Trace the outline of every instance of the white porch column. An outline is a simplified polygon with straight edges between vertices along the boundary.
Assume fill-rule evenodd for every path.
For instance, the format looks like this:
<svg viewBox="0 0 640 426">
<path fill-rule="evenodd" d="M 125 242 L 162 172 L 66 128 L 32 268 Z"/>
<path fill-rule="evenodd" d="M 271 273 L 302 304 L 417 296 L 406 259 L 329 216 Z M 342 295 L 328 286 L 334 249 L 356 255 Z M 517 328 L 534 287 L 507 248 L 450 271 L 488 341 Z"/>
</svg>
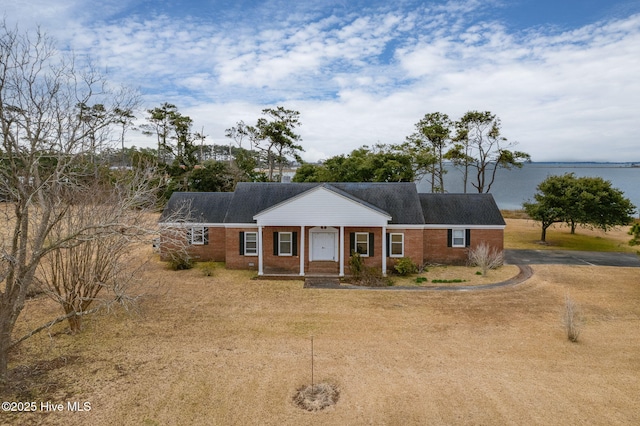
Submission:
<svg viewBox="0 0 640 426">
<path fill-rule="evenodd" d="M 340 226 L 339 243 L 339 275 L 340 277 L 344 277 L 344 226 Z"/>
<path fill-rule="evenodd" d="M 300 276 L 304 276 L 305 274 L 304 268 L 305 258 L 305 226 L 300 226 Z"/>
<path fill-rule="evenodd" d="M 258 242 L 257 240 L 258 248 L 258 274 L 259 276 L 263 275 L 263 245 L 262 240 L 263 242 L 262 234 L 263 228 L 262 226 L 258 226 Z"/>
<path fill-rule="evenodd" d="M 383 276 L 387 277 L 387 255 L 386 251 L 387 247 L 386 236 L 386 226 L 383 226 L 382 229 L 382 272 Z"/>
</svg>

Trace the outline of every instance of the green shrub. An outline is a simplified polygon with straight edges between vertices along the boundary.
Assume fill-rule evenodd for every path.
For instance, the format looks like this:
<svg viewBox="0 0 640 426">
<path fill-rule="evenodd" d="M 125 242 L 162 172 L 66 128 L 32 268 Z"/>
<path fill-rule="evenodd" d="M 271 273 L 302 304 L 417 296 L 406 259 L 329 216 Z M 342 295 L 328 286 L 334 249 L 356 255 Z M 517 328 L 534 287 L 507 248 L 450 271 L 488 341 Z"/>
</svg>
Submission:
<svg viewBox="0 0 640 426">
<path fill-rule="evenodd" d="M 349 260 L 349 266 L 351 277 L 351 282 L 355 285 L 371 287 L 376 287 L 389 286 L 393 285 L 393 281 L 387 277 L 383 277 L 380 269 L 375 267 L 368 267 L 364 264 L 364 260 L 360 254 L 353 251 L 351 257 Z"/>
<path fill-rule="evenodd" d="M 359 281 L 362 277 L 365 270 L 364 260 L 360 254 L 354 251 L 351 256 L 349 260 L 349 267 L 351 275 L 355 281 Z"/>
<path fill-rule="evenodd" d="M 429 280 L 425 277 L 417 277 L 416 279 L 416 283 L 420 284 L 428 281 Z"/>
<path fill-rule="evenodd" d="M 215 264 L 214 262 L 204 262 L 199 264 L 198 265 L 199 269 L 201 270 L 204 276 L 209 277 L 214 276 Z"/>
<path fill-rule="evenodd" d="M 418 272 L 418 266 L 408 257 L 402 257 L 395 262 L 394 268 L 399 275 L 404 276 L 412 274 Z"/>
<path fill-rule="evenodd" d="M 354 284 L 362 286 L 373 287 L 377 287 L 392 286 L 393 282 L 390 278 L 382 276 L 381 270 L 375 267 L 366 267 L 365 265 L 359 279 L 355 280 Z"/>
<path fill-rule="evenodd" d="M 168 263 L 170 268 L 175 271 L 182 270 L 187 270 L 193 268 L 194 264 L 193 259 L 184 251 L 176 251 L 169 254 L 169 259 Z"/>
<path fill-rule="evenodd" d="M 640 245 L 640 223 L 636 222 L 631 228 L 628 234 L 632 236 L 633 238 L 629 241 L 629 245 Z"/>
</svg>

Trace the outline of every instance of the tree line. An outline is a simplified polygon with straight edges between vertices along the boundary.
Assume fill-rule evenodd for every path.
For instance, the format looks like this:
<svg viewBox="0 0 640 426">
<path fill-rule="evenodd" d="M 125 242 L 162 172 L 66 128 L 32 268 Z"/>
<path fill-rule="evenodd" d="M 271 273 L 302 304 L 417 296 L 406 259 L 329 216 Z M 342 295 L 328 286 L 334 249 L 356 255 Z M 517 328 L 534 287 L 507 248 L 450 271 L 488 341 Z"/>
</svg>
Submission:
<svg viewBox="0 0 640 426">
<path fill-rule="evenodd" d="M 262 109 L 262 116 L 258 118 L 255 125 L 248 125 L 241 121 L 225 131 L 225 136 L 231 140 L 228 146 L 216 145 L 206 145 L 204 132 L 192 132 L 193 122 L 191 118 L 180 113 L 174 104 L 165 103 L 160 106 L 147 111 L 146 123 L 139 126 L 144 135 L 156 137 L 157 145 L 156 150 L 146 150 L 145 163 L 153 162 L 160 167 L 167 177 L 165 194 L 167 198 L 173 191 L 233 191 L 238 181 L 280 181 L 284 167 L 294 161 L 301 161 L 299 154 L 304 150 L 299 142 L 301 138 L 296 129 L 300 124 L 300 112 L 280 107 Z M 131 158 L 133 164 L 139 164 L 138 159 Z M 148 154 L 155 154 L 155 158 L 150 158 Z"/>
<path fill-rule="evenodd" d="M 364 146 L 354 150 L 348 155 L 339 155 L 326 159 L 320 164 L 304 164 L 299 167 L 293 181 L 298 182 L 411 182 L 426 178 L 430 184 L 431 192 L 445 192 L 445 162 L 449 162 L 461 168 L 463 172 L 463 191 L 466 193 L 470 186 L 479 193 L 489 192 L 495 180 L 497 170 L 501 168 L 508 169 L 521 167 L 526 162 L 530 161 L 530 154 L 512 149 L 517 143 L 508 141 L 501 132 L 501 119 L 489 111 L 469 111 L 456 121 L 452 121 L 448 115 L 440 112 L 428 113 L 415 124 L 415 131 L 402 142 L 395 144 L 377 144 L 372 147 Z"/>
</svg>

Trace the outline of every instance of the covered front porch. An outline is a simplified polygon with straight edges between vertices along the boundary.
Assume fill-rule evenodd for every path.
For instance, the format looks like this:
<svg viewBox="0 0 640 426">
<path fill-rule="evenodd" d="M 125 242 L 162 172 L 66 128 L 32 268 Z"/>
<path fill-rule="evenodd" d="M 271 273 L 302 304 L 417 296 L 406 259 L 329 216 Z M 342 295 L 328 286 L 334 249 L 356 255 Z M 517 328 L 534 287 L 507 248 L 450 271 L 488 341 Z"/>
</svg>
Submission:
<svg viewBox="0 0 640 426">
<path fill-rule="evenodd" d="M 350 251 L 353 247 L 371 262 L 375 261 L 381 267 L 382 273 L 386 275 L 386 228 L 391 218 L 389 214 L 373 206 L 363 203 L 344 194 L 319 186 L 298 196 L 258 213 L 254 216 L 258 229 L 258 275 L 289 275 L 308 276 L 313 274 L 343 277 L 348 266 Z M 371 244 L 367 248 L 362 244 Z"/>
<path fill-rule="evenodd" d="M 324 276 L 343 277 L 349 274 L 349 262 L 351 251 L 359 251 L 369 264 L 380 268 L 382 273 L 386 275 L 387 267 L 386 240 L 386 226 L 378 227 L 355 227 L 322 225 L 310 227 L 304 226 L 293 227 L 287 226 L 258 226 L 258 253 L 257 266 L 259 276 L 277 277 Z M 356 235 L 361 241 L 356 241 Z"/>
</svg>

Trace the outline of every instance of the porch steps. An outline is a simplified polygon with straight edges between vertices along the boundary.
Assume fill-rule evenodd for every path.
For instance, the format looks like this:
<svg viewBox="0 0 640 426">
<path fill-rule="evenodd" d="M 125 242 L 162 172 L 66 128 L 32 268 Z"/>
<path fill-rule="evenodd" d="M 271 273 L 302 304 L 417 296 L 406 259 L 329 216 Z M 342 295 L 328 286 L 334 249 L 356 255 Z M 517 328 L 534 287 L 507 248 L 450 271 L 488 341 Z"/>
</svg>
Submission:
<svg viewBox="0 0 640 426">
<path fill-rule="evenodd" d="M 338 275 L 339 271 L 339 265 L 337 262 L 329 261 L 313 261 L 309 263 L 308 270 L 304 273 L 314 275 Z"/>
</svg>

